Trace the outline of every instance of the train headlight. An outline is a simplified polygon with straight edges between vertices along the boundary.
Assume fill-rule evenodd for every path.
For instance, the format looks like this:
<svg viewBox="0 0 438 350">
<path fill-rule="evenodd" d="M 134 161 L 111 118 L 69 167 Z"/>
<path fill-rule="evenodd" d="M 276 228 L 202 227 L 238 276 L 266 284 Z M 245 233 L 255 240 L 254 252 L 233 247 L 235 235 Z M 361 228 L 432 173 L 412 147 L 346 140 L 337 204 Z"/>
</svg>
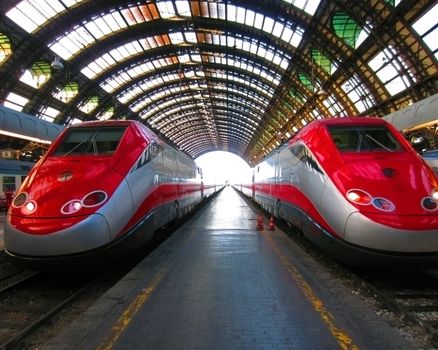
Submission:
<svg viewBox="0 0 438 350">
<path fill-rule="evenodd" d="M 353 189 L 348 191 L 346 195 L 348 199 L 349 200 L 354 203 L 360 205 L 368 205 L 371 203 L 372 199 L 371 195 L 364 191 L 359 189 Z"/>
<path fill-rule="evenodd" d="M 437 210 L 438 206 L 438 204 L 435 198 L 431 197 L 425 197 L 424 199 L 423 197 L 421 204 L 424 209 L 428 211 L 433 211 Z"/>
<path fill-rule="evenodd" d="M 436 201 L 438 201 L 438 188 L 434 188 L 431 193 L 431 197 Z"/>
<path fill-rule="evenodd" d="M 22 212 L 25 214 L 30 214 L 36 211 L 37 207 L 37 206 L 36 202 L 32 201 L 27 201 L 22 208 Z"/>
<path fill-rule="evenodd" d="M 72 214 L 80 210 L 82 207 L 83 206 L 82 201 L 78 200 L 72 200 L 63 205 L 62 209 L 61 207 L 61 212 L 64 214 Z"/>
<path fill-rule="evenodd" d="M 378 209 L 384 211 L 389 212 L 394 211 L 395 207 L 393 203 L 386 199 L 381 197 L 377 197 L 372 200 L 372 202 L 373 206 Z"/>
<path fill-rule="evenodd" d="M 16 208 L 22 207 L 27 201 L 28 199 L 28 194 L 25 192 L 21 192 L 15 197 L 12 203 L 12 206 Z"/>
<path fill-rule="evenodd" d="M 99 205 L 106 201 L 107 197 L 106 193 L 102 191 L 93 191 L 95 192 L 91 192 L 84 197 L 82 201 L 84 207 L 94 207 Z"/>
</svg>

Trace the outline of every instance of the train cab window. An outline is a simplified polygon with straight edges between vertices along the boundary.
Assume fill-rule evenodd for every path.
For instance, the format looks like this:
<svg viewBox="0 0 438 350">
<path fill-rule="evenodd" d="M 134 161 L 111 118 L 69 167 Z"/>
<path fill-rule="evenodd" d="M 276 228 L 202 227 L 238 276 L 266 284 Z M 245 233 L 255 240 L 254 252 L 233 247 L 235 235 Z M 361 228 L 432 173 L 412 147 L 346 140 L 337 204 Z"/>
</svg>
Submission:
<svg viewBox="0 0 438 350">
<path fill-rule="evenodd" d="M 345 126 L 329 126 L 328 129 L 335 144 L 339 151 L 344 152 L 393 152 L 403 150 L 401 145 L 384 125 L 380 126 L 372 125 L 347 125 Z"/>
<path fill-rule="evenodd" d="M 78 127 L 69 129 L 63 140 L 54 151 L 53 155 L 57 156 L 80 155 L 110 155 L 114 153 L 125 131 L 126 127 L 118 127 Z"/>
</svg>

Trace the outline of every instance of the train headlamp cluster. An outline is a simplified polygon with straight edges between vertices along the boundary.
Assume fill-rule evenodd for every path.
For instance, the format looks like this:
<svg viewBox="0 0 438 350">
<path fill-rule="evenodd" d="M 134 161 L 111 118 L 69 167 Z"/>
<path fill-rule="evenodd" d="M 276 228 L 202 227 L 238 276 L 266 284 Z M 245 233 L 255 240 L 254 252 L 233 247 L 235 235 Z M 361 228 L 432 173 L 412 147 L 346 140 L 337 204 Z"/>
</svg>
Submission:
<svg viewBox="0 0 438 350">
<path fill-rule="evenodd" d="M 371 205 L 377 209 L 383 211 L 387 212 L 391 212 L 395 210 L 395 206 L 392 202 L 385 198 L 381 197 L 374 197 L 365 191 L 358 189 L 352 189 L 347 192 L 346 196 L 349 201 L 358 205 L 365 205 L 363 206 Z"/>
<path fill-rule="evenodd" d="M 84 196 L 81 200 L 75 199 L 68 202 L 61 208 L 61 213 L 66 214 L 72 214 L 77 212 L 84 207 L 89 208 L 95 207 L 104 203 L 108 197 L 106 193 L 102 191 L 93 191 Z"/>
<path fill-rule="evenodd" d="M 29 199 L 29 195 L 25 192 L 20 192 L 14 199 L 12 203 L 12 207 L 17 208 L 22 208 L 23 213 L 26 214 L 31 214 L 36 211 L 37 207 L 37 205 L 35 201 Z"/>
<path fill-rule="evenodd" d="M 438 209 L 438 188 L 433 188 L 435 189 L 432 189 L 430 196 L 426 197 L 423 198 L 421 204 L 423 208 L 424 209 L 428 211 L 434 211 Z"/>
<path fill-rule="evenodd" d="M 431 192 L 431 197 L 436 201 L 438 201 L 438 188 L 434 188 Z"/>
<path fill-rule="evenodd" d="M 424 197 L 421 203 L 423 208 L 428 211 L 434 211 L 438 208 L 438 204 L 436 200 L 432 197 Z"/>
<path fill-rule="evenodd" d="M 106 193 L 99 190 L 91 192 L 84 196 L 81 200 L 75 199 L 68 202 L 63 205 L 61 209 L 61 214 L 72 214 L 78 211 L 84 207 L 86 208 L 90 208 L 98 206 L 104 203 L 108 197 Z M 36 211 L 37 207 L 37 203 L 29 198 L 28 194 L 25 192 L 20 192 L 15 198 L 12 203 L 13 208 L 22 208 L 23 214 L 30 214 Z"/>
<path fill-rule="evenodd" d="M 83 206 L 82 201 L 78 200 L 75 199 L 68 202 L 61 208 L 61 213 L 66 214 L 71 214 L 76 212 L 80 210 Z"/>
<path fill-rule="evenodd" d="M 22 207 L 27 201 L 28 197 L 28 194 L 25 192 L 21 192 L 15 197 L 12 203 L 12 206 L 16 208 Z"/>
<path fill-rule="evenodd" d="M 372 202 L 372 198 L 367 192 L 357 189 L 352 189 L 354 190 L 349 190 L 347 193 L 347 198 L 352 202 L 359 205 L 368 205 Z"/>
<path fill-rule="evenodd" d="M 358 189 L 352 189 L 347 192 L 346 196 L 349 201 L 358 205 L 373 205 L 376 209 L 387 212 L 391 212 L 395 210 L 395 206 L 392 202 L 385 198 L 381 197 L 373 197 L 368 193 L 362 190 Z M 431 195 L 422 199 L 421 204 L 422 208 L 428 211 L 434 211 L 438 209 L 438 188 L 434 188 L 431 192 Z"/>
</svg>

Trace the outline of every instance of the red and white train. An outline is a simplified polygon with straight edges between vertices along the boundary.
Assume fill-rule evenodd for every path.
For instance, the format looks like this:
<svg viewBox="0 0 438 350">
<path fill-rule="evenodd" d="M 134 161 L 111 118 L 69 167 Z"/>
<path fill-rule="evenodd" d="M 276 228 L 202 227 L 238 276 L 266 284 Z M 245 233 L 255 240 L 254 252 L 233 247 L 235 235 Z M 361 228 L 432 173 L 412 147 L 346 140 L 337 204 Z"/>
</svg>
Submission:
<svg viewBox="0 0 438 350">
<path fill-rule="evenodd" d="M 116 254 L 128 251 L 151 239 L 157 229 L 189 212 L 206 197 L 216 191 L 216 187 L 205 188 L 202 181 L 202 171 L 189 157 L 166 144 L 141 123 L 134 121 L 83 122 L 68 128 L 57 138 L 43 158 L 37 163 L 21 186 L 8 211 L 4 235 L 5 251 L 14 259 L 23 262 L 28 262 L 30 266 L 40 266 L 62 261 L 73 264 L 110 258 Z"/>
<path fill-rule="evenodd" d="M 438 258 L 438 177 L 406 140 L 392 125 L 380 118 L 362 117 L 348 117 L 313 121 L 301 130 L 288 142 L 275 151 L 255 167 L 253 183 L 240 188 L 245 194 L 252 197 L 268 211 L 277 217 L 287 221 L 301 229 L 305 237 L 339 260 L 356 265 L 373 265 L 406 263 L 416 265 L 436 265 Z"/>
</svg>

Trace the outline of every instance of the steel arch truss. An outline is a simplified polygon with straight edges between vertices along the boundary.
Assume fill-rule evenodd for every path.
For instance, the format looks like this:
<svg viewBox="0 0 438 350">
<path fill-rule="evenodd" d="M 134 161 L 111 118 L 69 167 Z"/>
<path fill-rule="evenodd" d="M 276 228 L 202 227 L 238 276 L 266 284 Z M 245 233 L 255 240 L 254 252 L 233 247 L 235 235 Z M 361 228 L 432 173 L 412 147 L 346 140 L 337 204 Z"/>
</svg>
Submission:
<svg viewBox="0 0 438 350">
<path fill-rule="evenodd" d="M 201 0 L 138 1 L 104 0 L 62 2 L 58 0 L 15 0 L 0 3 L 0 100 L 24 111 L 61 124 L 98 119 L 133 119 L 140 120 L 193 158 L 212 150 L 226 150 L 241 156 L 250 163 L 257 162 L 300 128 L 314 119 L 350 115 L 385 115 L 405 105 L 437 92 L 437 47 L 430 38 L 436 31 L 436 24 L 429 25 L 420 22 L 435 4 L 435 0 L 386 0 L 346 1 L 243 0 L 233 2 Z"/>
</svg>

